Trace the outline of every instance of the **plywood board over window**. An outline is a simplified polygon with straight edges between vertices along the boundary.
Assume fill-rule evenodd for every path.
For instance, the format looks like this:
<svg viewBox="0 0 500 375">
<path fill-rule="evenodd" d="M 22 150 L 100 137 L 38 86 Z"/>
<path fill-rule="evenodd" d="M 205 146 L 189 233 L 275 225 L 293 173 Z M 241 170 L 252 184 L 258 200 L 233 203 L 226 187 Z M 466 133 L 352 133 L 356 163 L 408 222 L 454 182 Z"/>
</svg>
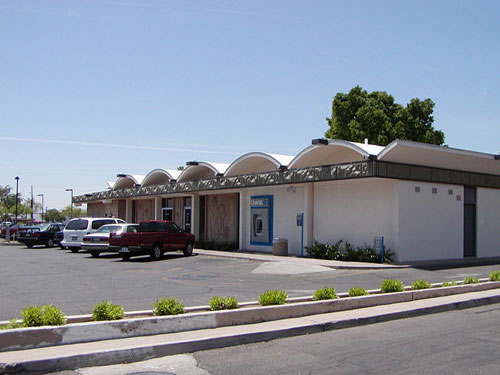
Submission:
<svg viewBox="0 0 500 375">
<path fill-rule="evenodd" d="M 238 194 L 220 194 L 218 195 L 206 196 L 206 241 L 219 243 L 238 242 L 238 225 L 239 221 L 238 214 Z"/>
<path fill-rule="evenodd" d="M 146 199 L 142 200 L 137 200 L 136 207 L 136 218 L 137 222 L 148 220 L 153 220 L 155 219 L 154 214 L 155 216 L 154 205 L 154 199 Z"/>
</svg>

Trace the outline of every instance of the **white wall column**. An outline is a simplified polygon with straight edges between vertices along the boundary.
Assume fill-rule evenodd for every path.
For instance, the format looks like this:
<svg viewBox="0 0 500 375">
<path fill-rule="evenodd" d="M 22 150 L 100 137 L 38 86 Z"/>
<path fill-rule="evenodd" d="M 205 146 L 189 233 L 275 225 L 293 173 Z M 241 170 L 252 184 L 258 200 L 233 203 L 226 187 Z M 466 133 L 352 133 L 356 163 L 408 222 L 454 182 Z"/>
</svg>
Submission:
<svg viewBox="0 0 500 375">
<path fill-rule="evenodd" d="M 304 247 L 310 246 L 313 244 L 314 236 L 314 183 L 304 185 L 304 239 Z M 306 255 L 306 252 L 304 248 L 304 255 Z"/>
<path fill-rule="evenodd" d="M 128 198 L 127 200 L 126 198 L 126 220 L 128 223 L 132 223 L 133 222 L 132 213 L 132 198 Z"/>
<path fill-rule="evenodd" d="M 199 214 L 200 198 L 199 194 L 194 194 L 192 195 L 191 196 L 191 233 L 196 236 L 194 237 L 199 240 Z"/>
</svg>

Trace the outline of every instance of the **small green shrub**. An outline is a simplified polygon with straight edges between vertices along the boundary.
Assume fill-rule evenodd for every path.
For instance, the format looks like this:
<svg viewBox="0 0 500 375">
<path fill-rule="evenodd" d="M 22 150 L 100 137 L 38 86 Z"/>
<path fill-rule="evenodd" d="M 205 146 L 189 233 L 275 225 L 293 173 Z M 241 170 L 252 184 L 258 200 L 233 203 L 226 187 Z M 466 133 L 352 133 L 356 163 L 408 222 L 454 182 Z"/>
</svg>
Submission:
<svg viewBox="0 0 500 375">
<path fill-rule="evenodd" d="M 490 273 L 489 278 L 490 281 L 500 281 L 500 270 L 495 270 Z"/>
<path fill-rule="evenodd" d="M 464 284 L 470 284 L 479 283 L 479 279 L 472 276 L 466 276 L 464 279 Z"/>
<path fill-rule="evenodd" d="M 362 246 L 355 247 L 347 241 L 340 240 L 332 244 L 328 243 L 324 244 L 317 241 L 314 241 L 313 245 L 305 248 L 308 255 L 313 258 L 330 260 L 353 261 L 379 263 L 381 262 L 381 255 L 375 252 L 374 248 L 366 244 Z M 394 254 L 390 249 L 386 248 L 384 251 L 384 263 L 392 263 Z"/>
<path fill-rule="evenodd" d="M 18 323 L 16 318 L 14 318 L 10 320 L 8 324 L 0 326 L 0 330 L 10 329 L 14 329 L 23 327 L 24 326 L 20 323 Z"/>
<path fill-rule="evenodd" d="M 280 305 L 285 303 L 288 296 L 286 292 L 278 290 L 269 290 L 259 296 L 259 304 L 263 306 L 272 305 Z"/>
<path fill-rule="evenodd" d="M 52 326 L 62 325 L 66 323 L 66 318 L 60 309 L 50 304 L 47 304 L 42 306 L 35 306 L 31 305 L 21 310 L 22 322 L 22 326 L 25 327 Z"/>
<path fill-rule="evenodd" d="M 97 321 L 114 320 L 118 320 L 124 318 L 124 311 L 122 306 L 113 304 L 107 300 L 103 301 L 95 304 L 92 310 L 92 314 L 93 320 Z"/>
<path fill-rule="evenodd" d="M 215 296 L 210 299 L 209 303 L 211 311 L 230 309 L 234 309 L 238 308 L 238 303 L 235 297 L 229 297 L 225 298 L 223 297 Z"/>
<path fill-rule="evenodd" d="M 55 326 L 60 325 L 64 325 L 66 322 L 66 318 L 63 312 L 59 308 L 54 306 L 50 304 L 45 304 L 47 305 L 42 306 L 42 319 L 43 325 Z"/>
<path fill-rule="evenodd" d="M 153 314 L 158 316 L 171 315 L 176 315 L 181 314 L 185 312 L 183 303 L 180 301 L 172 297 L 168 298 L 162 297 L 157 300 L 157 301 L 153 303 Z"/>
<path fill-rule="evenodd" d="M 43 325 L 42 310 L 41 306 L 35 306 L 31 305 L 26 307 L 21 310 L 22 324 L 23 327 L 36 327 L 41 326 Z"/>
<path fill-rule="evenodd" d="M 349 289 L 349 296 L 351 297 L 368 295 L 368 293 L 365 289 L 358 286 L 355 286 Z"/>
<path fill-rule="evenodd" d="M 431 287 L 431 284 L 425 280 L 423 279 L 416 279 L 412 284 L 412 289 L 414 290 L 427 289 Z"/>
<path fill-rule="evenodd" d="M 401 281 L 393 279 L 385 279 L 382 283 L 380 287 L 382 293 L 402 292 L 404 289 L 403 283 Z"/>
<path fill-rule="evenodd" d="M 313 295 L 313 300 L 315 301 L 332 299 L 336 299 L 337 297 L 335 288 L 324 287 L 315 291 Z"/>
<path fill-rule="evenodd" d="M 450 282 L 446 281 L 442 283 L 442 287 L 454 286 L 458 285 L 457 284 L 455 280 L 453 280 Z"/>
</svg>

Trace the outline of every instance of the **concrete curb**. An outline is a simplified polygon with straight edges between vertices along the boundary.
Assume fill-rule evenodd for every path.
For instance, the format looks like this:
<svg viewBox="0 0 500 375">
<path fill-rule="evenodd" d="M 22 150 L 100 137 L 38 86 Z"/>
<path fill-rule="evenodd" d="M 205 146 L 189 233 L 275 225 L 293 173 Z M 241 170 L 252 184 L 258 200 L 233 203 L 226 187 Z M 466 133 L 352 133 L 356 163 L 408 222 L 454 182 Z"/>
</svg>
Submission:
<svg viewBox="0 0 500 375">
<path fill-rule="evenodd" d="M 163 334 L 259 323 L 355 309 L 413 301 L 500 288 L 500 282 L 482 282 L 484 283 L 426 289 L 422 290 L 410 290 L 398 293 L 376 294 L 358 297 L 350 297 L 321 301 L 311 301 L 311 297 L 292 299 L 297 301 L 277 306 L 255 306 L 249 303 L 247 307 L 231 310 L 192 312 L 180 315 L 156 317 L 157 316 L 109 321 L 76 323 L 53 327 L 42 327 L 24 328 L 0 331 L 0 352 L 97 341 Z"/>
<path fill-rule="evenodd" d="M 255 325 L 244 326 L 237 332 L 222 328 L 218 335 L 212 330 L 202 331 L 198 334 L 182 338 L 178 336 L 170 339 L 161 339 L 148 345 L 143 343 L 128 344 L 115 348 L 109 343 L 105 343 L 106 350 L 98 349 L 93 351 L 54 356 L 28 360 L 29 352 L 20 360 L 7 363 L 0 363 L 0 372 L 7 374 L 28 373 L 35 374 L 54 371 L 58 371 L 90 366 L 100 366 L 126 362 L 134 362 L 164 356 L 258 342 L 293 336 L 315 333 L 388 321 L 453 310 L 470 308 L 495 303 L 500 303 L 500 294 L 488 290 L 468 299 L 456 299 L 460 296 L 445 297 L 446 301 L 437 301 L 431 305 L 419 307 L 418 306 L 395 308 L 387 312 L 376 310 L 372 307 L 351 316 L 343 316 L 337 317 L 329 316 L 324 319 L 290 319 L 289 324 L 275 325 L 268 323 L 263 323 Z M 408 304 L 418 304 L 421 302 L 413 301 Z"/>
</svg>

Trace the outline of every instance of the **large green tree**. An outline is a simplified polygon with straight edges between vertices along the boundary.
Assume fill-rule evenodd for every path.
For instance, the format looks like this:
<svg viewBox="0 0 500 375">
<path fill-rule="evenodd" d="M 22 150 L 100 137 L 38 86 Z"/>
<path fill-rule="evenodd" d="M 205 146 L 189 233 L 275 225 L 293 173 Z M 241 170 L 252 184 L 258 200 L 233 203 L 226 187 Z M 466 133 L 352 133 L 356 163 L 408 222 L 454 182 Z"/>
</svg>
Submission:
<svg viewBox="0 0 500 375">
<path fill-rule="evenodd" d="M 371 144 L 386 145 L 396 139 L 400 139 L 442 145 L 445 137 L 442 131 L 434 129 L 432 125 L 434 120 L 433 115 L 434 102 L 430 99 L 421 100 L 417 98 L 412 99 L 405 107 L 395 102 L 393 96 L 381 91 L 368 92 L 357 85 L 348 94 L 342 93 L 337 93 L 332 102 L 332 117 L 326 119 L 329 127 L 325 134 L 326 137 L 357 142 L 363 142 L 366 137 Z"/>
<path fill-rule="evenodd" d="M 0 220 L 9 220 L 15 218 L 16 195 L 12 188 L 8 185 L 4 186 L 0 186 Z M 31 209 L 29 201 L 23 199 L 19 193 L 18 200 L 18 215 L 26 215 L 31 213 Z"/>
</svg>

